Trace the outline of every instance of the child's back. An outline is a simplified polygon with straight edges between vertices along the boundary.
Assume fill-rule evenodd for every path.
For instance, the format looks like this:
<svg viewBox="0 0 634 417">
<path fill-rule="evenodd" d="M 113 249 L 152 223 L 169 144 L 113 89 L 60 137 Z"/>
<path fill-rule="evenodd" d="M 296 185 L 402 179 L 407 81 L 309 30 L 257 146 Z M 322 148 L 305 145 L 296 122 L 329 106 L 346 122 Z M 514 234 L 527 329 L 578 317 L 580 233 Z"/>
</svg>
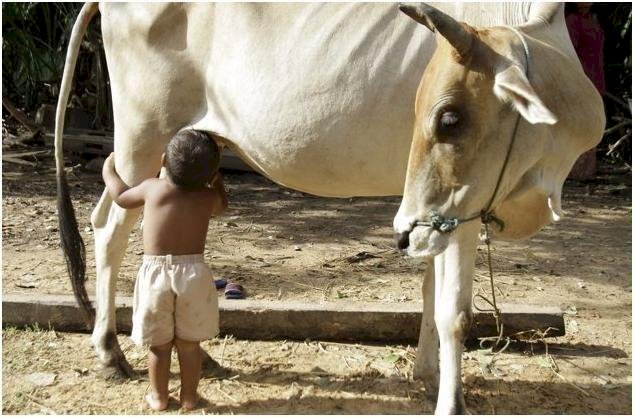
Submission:
<svg viewBox="0 0 634 417">
<path fill-rule="evenodd" d="M 148 255 L 178 255 L 203 253 L 210 216 L 217 215 L 223 211 L 226 200 L 220 194 L 216 187 L 199 190 L 184 190 L 166 179 L 153 179 L 148 181 L 144 209 L 144 222 L 143 231 L 144 253 Z"/>
</svg>

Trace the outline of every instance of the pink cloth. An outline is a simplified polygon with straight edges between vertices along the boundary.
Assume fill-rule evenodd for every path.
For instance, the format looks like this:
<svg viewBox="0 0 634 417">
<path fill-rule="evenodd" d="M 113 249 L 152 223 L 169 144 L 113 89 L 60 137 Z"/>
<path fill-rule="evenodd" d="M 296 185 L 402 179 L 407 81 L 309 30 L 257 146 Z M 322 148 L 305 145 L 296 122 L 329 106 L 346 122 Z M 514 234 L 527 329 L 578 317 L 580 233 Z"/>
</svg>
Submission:
<svg viewBox="0 0 634 417">
<path fill-rule="evenodd" d="M 566 19 L 567 26 L 571 39 L 585 72 L 597 89 L 602 95 L 606 90 L 606 85 L 604 73 L 603 52 L 604 47 L 605 35 L 595 15 L 591 13 L 582 13 L 577 11 L 570 14 Z"/>
<path fill-rule="evenodd" d="M 606 90 L 606 83 L 604 73 L 603 53 L 605 35 L 595 15 L 591 13 L 582 13 L 576 10 L 566 18 L 566 23 L 572 42 L 586 74 L 600 93 L 603 94 Z M 580 180 L 586 180 L 595 176 L 597 165 L 596 148 L 593 148 L 580 156 L 574 165 L 569 175 L 569 178 Z"/>
<path fill-rule="evenodd" d="M 596 173 L 597 165 L 596 148 L 594 148 L 584 153 L 578 158 L 570 172 L 568 178 L 581 181 L 590 179 L 594 177 Z"/>
</svg>

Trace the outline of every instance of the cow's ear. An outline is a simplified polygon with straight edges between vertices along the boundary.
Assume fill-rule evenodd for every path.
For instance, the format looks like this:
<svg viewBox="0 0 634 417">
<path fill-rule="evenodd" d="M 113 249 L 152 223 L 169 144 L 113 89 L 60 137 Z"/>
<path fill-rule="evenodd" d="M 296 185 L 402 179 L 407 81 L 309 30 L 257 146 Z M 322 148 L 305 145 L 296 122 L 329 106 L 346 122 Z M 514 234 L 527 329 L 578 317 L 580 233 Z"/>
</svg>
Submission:
<svg viewBox="0 0 634 417">
<path fill-rule="evenodd" d="M 494 94 L 503 101 L 511 103 L 518 111 L 529 123 L 534 124 L 543 123 L 552 125 L 557 122 L 556 116 L 551 112 L 537 95 L 522 71 L 517 65 L 512 65 L 495 75 Z"/>
</svg>

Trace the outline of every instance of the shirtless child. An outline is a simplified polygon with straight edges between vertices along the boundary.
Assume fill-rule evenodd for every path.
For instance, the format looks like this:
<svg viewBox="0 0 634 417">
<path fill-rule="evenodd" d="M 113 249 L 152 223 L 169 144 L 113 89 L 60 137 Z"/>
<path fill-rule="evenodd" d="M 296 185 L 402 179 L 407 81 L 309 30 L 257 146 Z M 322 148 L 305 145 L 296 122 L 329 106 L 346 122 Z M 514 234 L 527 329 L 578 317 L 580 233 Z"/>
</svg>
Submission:
<svg viewBox="0 0 634 417">
<path fill-rule="evenodd" d="M 201 370 L 201 356 L 199 342 L 216 336 L 219 329 L 218 302 L 213 278 L 203 259 L 203 254 L 210 216 L 220 215 L 227 208 L 227 200 L 222 180 L 218 171 L 219 150 L 215 142 L 204 132 L 187 130 L 176 134 L 169 143 L 161 161 L 168 176 L 164 179 L 148 179 L 131 188 L 123 182 L 115 170 L 113 153 L 105 161 L 102 174 L 107 188 L 115 203 L 123 208 L 130 209 L 144 206 L 144 222 L 143 231 L 144 259 L 136 280 L 134 295 L 132 340 L 138 345 L 149 345 L 149 372 L 151 391 L 146 397 L 147 404 L 154 410 L 165 410 L 168 404 L 168 386 L 172 346 L 177 348 L 181 380 L 180 398 L 181 406 L 186 409 L 194 409 L 198 401 L 197 389 Z"/>
</svg>

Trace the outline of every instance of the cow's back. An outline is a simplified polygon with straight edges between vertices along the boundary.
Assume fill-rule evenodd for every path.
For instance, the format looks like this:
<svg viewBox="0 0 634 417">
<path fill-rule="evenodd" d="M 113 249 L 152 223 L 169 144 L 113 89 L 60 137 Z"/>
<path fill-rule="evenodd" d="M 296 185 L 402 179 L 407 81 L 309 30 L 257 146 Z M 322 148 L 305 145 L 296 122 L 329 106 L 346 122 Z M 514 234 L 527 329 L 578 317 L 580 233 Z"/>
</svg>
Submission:
<svg viewBox="0 0 634 417">
<path fill-rule="evenodd" d="M 399 13 L 396 4 L 340 3 L 261 4 L 247 3 L 210 4 L 206 3 L 154 4 L 101 4 L 104 39 L 112 83 L 115 118 L 125 125 L 152 120 L 165 135 L 189 125 L 221 135 L 234 151 L 267 176 L 280 183 L 299 190 L 326 196 L 393 195 L 402 193 L 414 119 L 414 99 L 423 71 L 435 47 L 435 40 L 429 31 Z"/>
</svg>

